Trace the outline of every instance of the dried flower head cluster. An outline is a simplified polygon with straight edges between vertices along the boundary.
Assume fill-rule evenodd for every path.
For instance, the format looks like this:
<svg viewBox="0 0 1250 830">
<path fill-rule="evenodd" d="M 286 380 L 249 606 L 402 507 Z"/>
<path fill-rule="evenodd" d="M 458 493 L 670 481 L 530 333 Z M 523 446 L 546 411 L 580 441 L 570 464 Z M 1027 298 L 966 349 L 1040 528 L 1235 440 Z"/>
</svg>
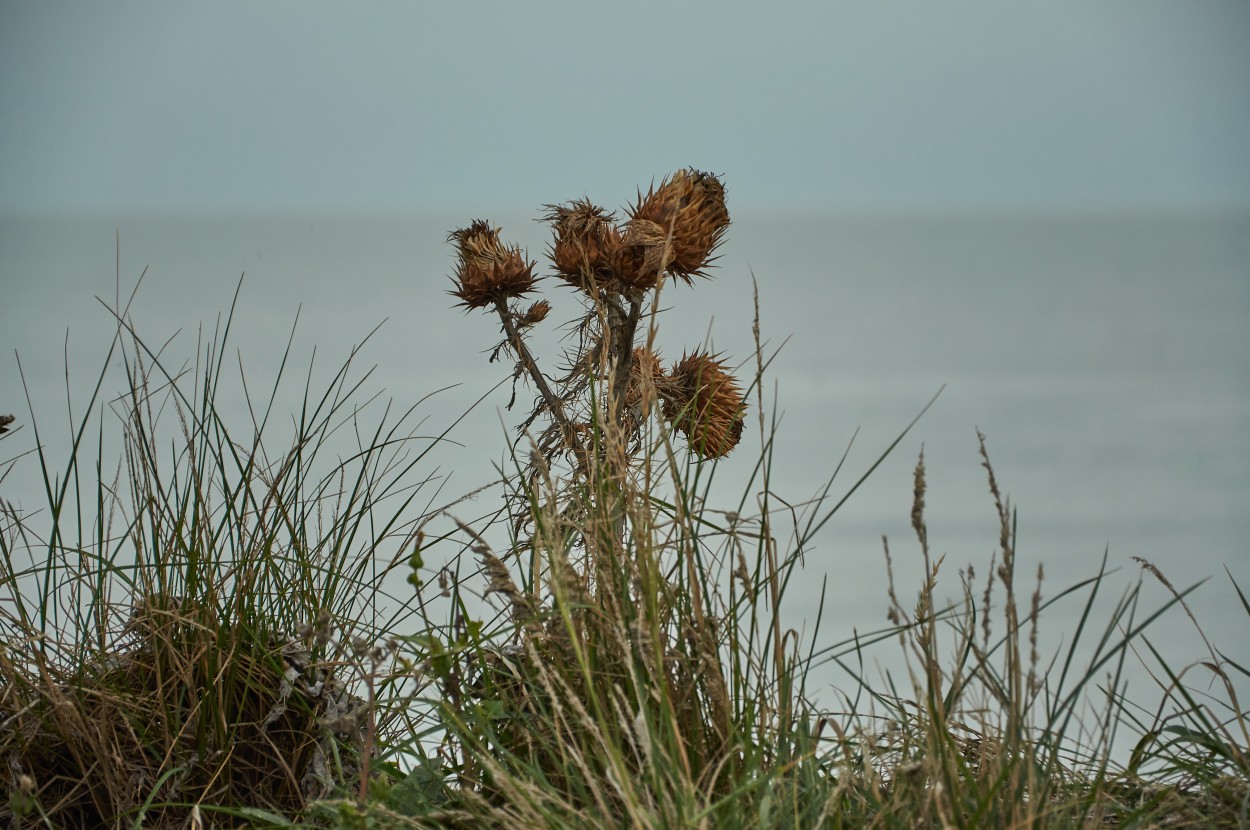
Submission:
<svg viewBox="0 0 1250 830">
<path fill-rule="evenodd" d="M 684 355 L 661 380 L 657 386 L 662 403 L 662 411 L 665 418 L 673 422 L 675 429 L 685 435 L 692 450 L 702 457 L 709 458 L 723 457 L 736 446 L 742 435 L 746 405 L 745 398 L 735 379 L 717 356 L 696 353 Z"/>
<path fill-rule="evenodd" d="M 533 262 L 527 262 L 519 247 L 506 245 L 501 242 L 498 229 L 491 228 L 487 222 L 478 219 L 467 227 L 452 232 L 447 239 L 457 245 L 459 255 L 453 280 L 455 288 L 451 293 L 459 298 L 467 309 L 491 307 L 499 300 L 518 297 L 534 289 Z"/>
<path fill-rule="evenodd" d="M 547 207 L 543 219 L 552 226 L 553 238 L 548 254 L 556 278 L 580 291 L 588 302 L 583 320 L 575 328 L 579 342 L 568 363 L 570 373 L 553 381 L 539 369 L 527 345 L 527 332 L 548 316 L 552 304 L 542 299 L 527 307 L 510 302 L 535 289 L 534 263 L 527 262 L 519 247 L 503 244 L 498 230 L 481 220 L 448 235 L 458 252 L 452 293 L 468 308 L 489 308 L 498 313 L 506 336 L 491 356 L 506 350 L 517 356 L 516 378 L 527 374 L 541 395 L 523 429 L 545 414 L 552 423 L 537 443 L 544 454 L 565 450 L 583 469 L 593 459 L 598 430 L 589 428 L 597 412 L 607 413 L 633 439 L 659 399 L 661 415 L 683 435 L 692 451 L 702 458 L 723 458 L 740 440 L 746 403 L 738 384 L 717 355 L 687 354 L 666 373 L 652 347 L 637 343 L 638 324 L 649 296 L 669 276 L 692 285 L 694 276 L 705 276 L 730 222 L 723 183 L 715 176 L 689 167 L 674 173 L 639 195 L 622 224 L 615 215 L 585 198 Z M 587 404 L 592 395 L 602 396 L 596 405 Z"/>
<path fill-rule="evenodd" d="M 550 205 L 545 219 L 553 226 L 554 238 L 550 255 L 558 275 L 571 285 L 589 293 L 595 287 L 615 285 L 622 289 L 650 290 L 668 274 L 690 283 L 692 276 L 704 276 L 730 222 L 723 185 L 717 177 L 691 168 L 679 171 L 639 197 L 623 226 L 616 225 L 613 214 L 584 199 L 561 205 Z"/>
</svg>

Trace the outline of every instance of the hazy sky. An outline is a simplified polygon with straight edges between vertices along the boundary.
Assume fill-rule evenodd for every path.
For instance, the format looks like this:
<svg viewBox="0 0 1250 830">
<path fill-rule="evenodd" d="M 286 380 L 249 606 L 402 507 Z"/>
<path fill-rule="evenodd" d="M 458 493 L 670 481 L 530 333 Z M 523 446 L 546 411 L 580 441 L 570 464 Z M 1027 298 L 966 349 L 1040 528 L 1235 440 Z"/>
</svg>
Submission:
<svg viewBox="0 0 1250 830">
<path fill-rule="evenodd" d="M 0 211 L 78 209 L 373 210 L 535 205 L 589 193 L 608 202 L 654 176 L 688 164 L 725 175 L 738 209 L 814 204 L 840 207 L 1155 206 L 1250 205 L 1250 1 L 1062 0 L 1055 2 L 837 2 L 595 3 L 37 2 L 0 0 Z"/>
</svg>

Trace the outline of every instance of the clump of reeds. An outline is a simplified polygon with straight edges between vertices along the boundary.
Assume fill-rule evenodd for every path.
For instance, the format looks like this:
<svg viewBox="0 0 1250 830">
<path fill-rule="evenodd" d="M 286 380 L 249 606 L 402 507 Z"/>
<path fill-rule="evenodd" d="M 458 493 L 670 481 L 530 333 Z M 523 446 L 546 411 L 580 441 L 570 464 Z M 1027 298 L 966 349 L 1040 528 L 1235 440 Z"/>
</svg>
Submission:
<svg viewBox="0 0 1250 830">
<path fill-rule="evenodd" d="M 1101 625 L 1094 618 L 1109 576 L 1105 555 L 1095 574 L 1046 597 L 1044 569 L 1039 565 L 1030 591 L 1018 585 L 1016 518 L 992 468 L 984 437 L 978 433 L 979 447 L 998 524 L 998 547 L 981 582 L 971 564 L 961 571 L 954 598 L 944 599 L 940 587 L 946 557 L 933 557 L 925 515 L 927 477 L 923 451 L 915 467 L 912 519 L 925 575 L 912 605 L 902 603 L 892 580 L 895 560 L 885 539 L 885 555 L 890 575 L 888 617 L 894 629 L 862 635 L 834 652 L 833 659 L 860 682 L 842 697 L 847 709 L 822 721 L 836 730 L 844 808 L 881 826 L 1093 827 L 1133 825 L 1147 827 L 1244 826 L 1250 805 L 1246 751 L 1250 716 L 1239 706 L 1231 672 L 1247 672 L 1213 649 L 1204 666 L 1222 680 L 1224 697 L 1203 703 L 1162 660 L 1155 670 L 1172 679 L 1152 723 L 1126 696 L 1125 664 L 1140 644 L 1150 645 L 1143 633 L 1171 607 L 1184 604 L 1184 594 L 1175 591 L 1173 602 L 1143 615 L 1138 609 L 1140 584 L 1125 591 Z M 889 638 L 897 639 L 905 658 L 906 678 L 869 678 L 864 672 L 864 648 Z M 1052 605 L 1078 603 L 1062 648 L 1048 655 L 1039 644 L 1040 619 Z M 1142 736 L 1127 763 L 1114 752 L 1115 737 L 1128 729 Z"/>
</svg>

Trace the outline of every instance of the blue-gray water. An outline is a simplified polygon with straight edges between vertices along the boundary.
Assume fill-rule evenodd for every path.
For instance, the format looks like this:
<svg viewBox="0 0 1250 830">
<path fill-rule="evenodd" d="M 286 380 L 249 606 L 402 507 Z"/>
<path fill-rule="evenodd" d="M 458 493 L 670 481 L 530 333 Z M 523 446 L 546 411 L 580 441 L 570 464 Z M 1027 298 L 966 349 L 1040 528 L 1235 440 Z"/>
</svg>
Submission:
<svg viewBox="0 0 1250 830">
<path fill-rule="evenodd" d="M 885 624 L 886 588 L 880 536 L 889 535 L 904 605 L 922 575 L 909 525 L 913 464 L 923 444 L 927 463 L 929 535 L 935 553 L 946 555 L 945 585 L 957 589 L 957 569 L 973 562 L 982 578 L 997 543 L 996 521 L 977 450 L 975 428 L 984 431 L 1000 485 L 1019 510 L 1019 574 L 1028 580 L 1044 562 L 1047 597 L 1093 572 L 1106 549 L 1116 595 L 1140 577 L 1132 556 L 1152 561 L 1178 588 L 1208 579 L 1189 600 L 1209 637 L 1238 663 L 1249 666 L 1248 619 L 1224 570 L 1250 586 L 1250 214 L 867 216 L 797 214 L 737 217 L 714 280 L 668 290 L 660 346 L 669 359 L 705 340 L 737 361 L 751 356 L 751 274 L 758 280 L 763 334 L 773 348 L 789 338 L 769 372 L 782 420 L 775 453 L 773 490 L 795 503 L 813 495 L 859 429 L 833 493 L 838 498 L 942 385 L 946 390 L 897 450 L 820 532 L 786 610 L 793 626 L 808 625 L 821 578 L 829 577 L 822 640 L 831 641 Z M 0 223 L 0 411 L 31 421 L 13 353 L 17 351 L 39 422 L 51 443 L 64 439 L 66 354 L 74 396 L 85 400 L 112 332 L 112 319 L 94 297 L 114 298 L 114 231 L 119 234 L 122 293 L 148 268 L 131 314 L 151 343 L 182 332 L 165 350 L 174 363 L 192 360 L 198 326 L 228 307 L 238 277 L 246 272 L 232 336 L 250 378 L 262 384 L 272 376 L 299 306 L 294 365 L 306 368 L 314 346 L 323 377 L 382 319 L 361 360 L 379 367 L 367 384 L 406 406 L 434 389 L 460 383 L 425 405 L 433 426 L 447 423 L 507 372 L 485 358 L 498 333 L 490 319 L 453 310 L 445 292 L 450 261 L 445 233 L 473 217 L 432 215 L 407 217 L 2 217 Z M 484 481 L 504 452 L 505 386 L 452 434 L 463 444 L 440 455 L 451 496 Z M 1177 611 L 1154 627 L 1152 639 L 1177 666 L 1205 657 L 1193 625 Z M 0 497 L 29 509 L 40 505 L 37 472 L 28 458 L 0 484 Z M 547 232 L 527 215 L 491 216 L 539 257 Z M 758 437 L 749 437 L 717 474 L 726 495 L 749 473 Z M 1078 605 L 1067 602 L 1042 624 L 1055 640 L 1069 633 Z M 555 320 L 574 317 L 577 307 L 565 289 L 551 283 Z M 0 444 L 5 459 L 31 447 L 34 432 L 28 429 Z M 1144 593 L 1150 605 L 1166 601 L 1167 590 L 1148 578 Z"/>
</svg>

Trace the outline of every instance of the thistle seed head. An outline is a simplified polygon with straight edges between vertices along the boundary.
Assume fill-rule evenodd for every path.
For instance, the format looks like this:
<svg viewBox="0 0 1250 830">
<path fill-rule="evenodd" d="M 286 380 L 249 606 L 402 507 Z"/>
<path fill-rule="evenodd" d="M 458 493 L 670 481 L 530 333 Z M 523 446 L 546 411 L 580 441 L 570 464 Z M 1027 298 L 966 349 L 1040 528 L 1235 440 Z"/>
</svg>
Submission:
<svg viewBox="0 0 1250 830">
<path fill-rule="evenodd" d="M 545 300 L 540 300 L 533 303 L 525 313 L 517 317 L 517 328 L 526 328 L 535 325 L 545 319 L 548 315 L 551 309 L 550 303 Z"/>
<path fill-rule="evenodd" d="M 675 429 L 684 435 L 692 451 L 704 458 L 716 458 L 726 456 L 741 439 L 747 402 L 736 381 L 716 356 L 700 353 L 684 355 L 657 384 L 664 417 L 673 422 Z"/>
<path fill-rule="evenodd" d="M 625 405 L 629 410 L 638 412 L 640 416 L 645 416 L 645 412 L 650 409 L 650 400 L 644 408 L 644 396 L 648 387 L 653 389 L 663 374 L 659 357 L 656 353 L 643 347 L 634 348 L 625 398 Z"/>
<path fill-rule="evenodd" d="M 488 222 L 476 220 L 467 227 L 449 233 L 448 241 L 457 244 L 458 259 L 453 277 L 454 288 L 450 293 L 459 298 L 467 309 L 491 307 L 499 299 L 515 298 L 534 290 L 535 281 L 533 274 L 534 262 L 527 262 L 519 246 L 507 246 L 501 242 L 498 229 L 491 228 Z"/>
<path fill-rule="evenodd" d="M 612 214 L 584 199 L 570 202 L 566 205 L 548 205 L 545 220 L 552 224 L 555 236 L 550 251 L 550 257 L 559 277 L 575 287 L 588 292 L 594 283 L 602 283 L 610 280 L 609 258 L 621 240 L 621 233 L 615 224 Z"/>
<path fill-rule="evenodd" d="M 622 284 L 633 289 L 648 290 L 658 285 L 671 259 L 667 231 L 658 224 L 646 219 L 634 219 L 627 223 L 619 245 L 613 252 L 610 261 L 612 275 Z"/>
<path fill-rule="evenodd" d="M 719 245 L 730 223 L 730 217 L 726 206 L 724 186 L 715 175 L 687 168 L 662 181 L 659 188 L 651 188 L 630 213 L 630 224 L 642 220 L 654 223 L 662 229 L 666 237 L 671 229 L 672 234 L 666 266 L 668 272 L 690 284 L 692 276 L 707 276 L 705 270 L 713 260 L 712 254 Z"/>
</svg>

